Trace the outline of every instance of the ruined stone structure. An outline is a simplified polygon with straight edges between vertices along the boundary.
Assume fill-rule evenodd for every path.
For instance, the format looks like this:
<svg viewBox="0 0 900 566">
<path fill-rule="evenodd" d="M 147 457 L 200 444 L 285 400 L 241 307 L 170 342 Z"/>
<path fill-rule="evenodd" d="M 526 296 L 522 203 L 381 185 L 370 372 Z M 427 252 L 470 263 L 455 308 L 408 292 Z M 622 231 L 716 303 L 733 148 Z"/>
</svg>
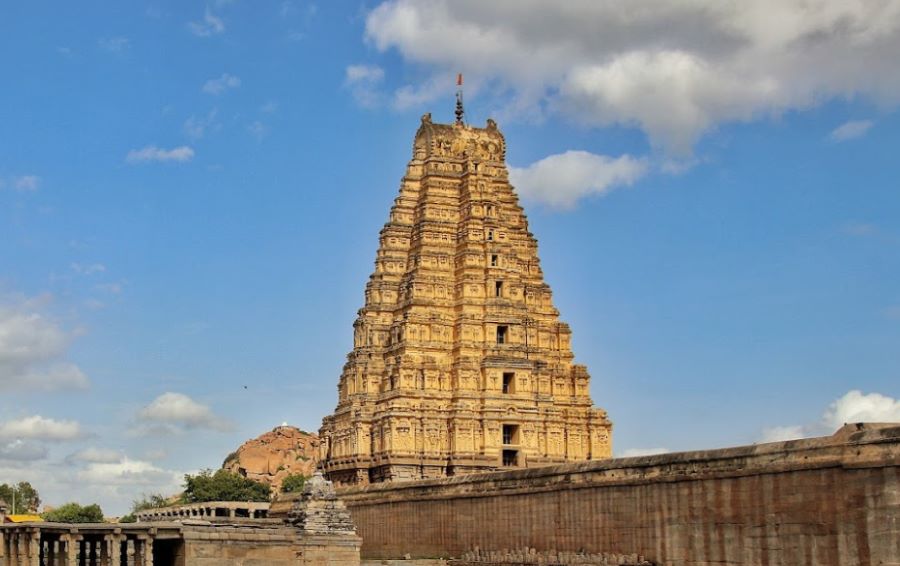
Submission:
<svg viewBox="0 0 900 566">
<path fill-rule="evenodd" d="M 374 271 L 366 287 L 365 302 L 354 325 L 354 346 L 338 383 L 339 402 L 334 414 L 325 418 L 320 432 L 323 467 L 330 478 L 341 484 L 438 477 L 508 467 L 529 467 L 607 458 L 611 455 L 611 425 L 604 411 L 593 407 L 589 392 L 589 374 L 584 366 L 573 364 L 570 327 L 561 321 L 540 267 L 536 243 L 508 176 L 505 160 L 505 139 L 492 119 L 484 129 L 462 124 L 460 106 L 457 125 L 435 124 L 426 114 L 415 137 L 413 153 L 386 225 L 381 231 Z"/>
<path fill-rule="evenodd" d="M 830 437 L 714 450 L 609 460 L 415 482 L 378 484 L 344 488 L 339 493 L 351 511 L 363 540 L 362 558 L 375 560 L 404 557 L 457 557 L 469 564 L 602 564 L 611 553 L 666 566 L 765 566 L 774 565 L 867 566 L 900 564 L 900 424 L 883 425 L 847 425 Z"/>
<path fill-rule="evenodd" d="M 360 565 L 360 539 L 345 507 L 336 499 L 333 486 L 319 475 L 309 481 L 301 496 L 288 503 L 289 512 L 265 518 L 254 504 L 235 504 L 234 508 L 223 502 L 184 507 L 170 514 L 162 510 L 150 513 L 147 521 L 123 524 L 77 524 L 40 522 L 0 525 L 0 566 L 356 566 Z M 230 510 L 247 512 L 247 517 L 229 516 Z"/>
</svg>

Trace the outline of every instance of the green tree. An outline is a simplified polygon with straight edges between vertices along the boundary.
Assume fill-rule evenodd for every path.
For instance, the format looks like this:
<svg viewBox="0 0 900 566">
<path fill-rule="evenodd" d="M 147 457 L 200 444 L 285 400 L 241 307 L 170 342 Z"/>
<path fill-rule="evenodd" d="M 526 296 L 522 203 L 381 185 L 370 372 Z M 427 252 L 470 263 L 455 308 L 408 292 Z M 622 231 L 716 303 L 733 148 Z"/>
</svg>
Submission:
<svg viewBox="0 0 900 566">
<path fill-rule="evenodd" d="M 301 492 L 308 478 L 308 477 L 299 473 L 287 475 L 283 480 L 281 486 L 281 492 L 286 493 Z"/>
<path fill-rule="evenodd" d="M 69 502 L 51 511 L 42 514 L 42 518 L 46 521 L 52 522 L 75 523 L 98 523 L 104 521 L 103 513 L 99 505 L 94 504 L 83 506 L 74 502 Z"/>
<path fill-rule="evenodd" d="M 209 468 L 193 476 L 189 474 L 185 474 L 185 490 L 182 496 L 183 502 L 190 503 L 212 501 L 270 501 L 271 488 L 266 484 L 246 478 L 240 475 L 221 469 L 213 473 Z"/>
<path fill-rule="evenodd" d="M 119 519 L 119 523 L 132 523 L 137 521 L 137 513 L 144 510 L 164 507 L 169 506 L 169 502 L 167 498 L 160 494 L 152 494 L 148 495 L 144 494 L 141 499 L 133 501 L 131 511 Z"/>
<path fill-rule="evenodd" d="M 41 503 L 38 493 L 28 481 L 22 481 L 17 484 L 5 484 L 0 485 L 0 500 L 4 500 L 10 507 L 9 512 L 13 513 L 13 504 L 15 504 L 15 513 L 32 513 L 36 512 Z"/>
</svg>

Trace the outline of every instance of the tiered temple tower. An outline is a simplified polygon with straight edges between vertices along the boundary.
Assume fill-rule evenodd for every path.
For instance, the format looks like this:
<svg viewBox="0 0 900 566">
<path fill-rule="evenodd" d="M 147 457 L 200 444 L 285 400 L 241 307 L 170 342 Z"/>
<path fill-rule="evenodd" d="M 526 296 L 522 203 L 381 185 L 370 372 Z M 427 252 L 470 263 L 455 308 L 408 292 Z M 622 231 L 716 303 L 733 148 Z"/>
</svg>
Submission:
<svg viewBox="0 0 900 566">
<path fill-rule="evenodd" d="M 342 484 L 438 477 L 509 467 L 527 467 L 611 457 L 611 424 L 604 410 L 594 408 L 589 393 L 589 374 L 584 366 L 573 364 L 570 326 L 560 321 L 539 264 L 536 241 L 508 178 L 504 138 L 493 119 L 482 129 L 463 124 L 459 105 L 456 125 L 435 124 L 426 113 L 416 134 L 413 154 L 387 222 L 381 232 L 374 272 L 366 286 L 365 303 L 354 325 L 354 345 L 338 384 L 339 402 L 334 414 L 322 420 L 322 465 L 329 479 Z"/>
</svg>

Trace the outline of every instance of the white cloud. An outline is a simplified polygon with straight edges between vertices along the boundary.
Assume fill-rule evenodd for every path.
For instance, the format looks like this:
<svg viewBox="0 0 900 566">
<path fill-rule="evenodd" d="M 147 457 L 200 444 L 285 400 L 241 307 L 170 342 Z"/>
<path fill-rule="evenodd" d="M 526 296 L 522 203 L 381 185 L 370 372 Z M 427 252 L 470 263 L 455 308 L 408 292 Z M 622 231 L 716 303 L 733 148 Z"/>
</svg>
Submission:
<svg viewBox="0 0 900 566">
<path fill-rule="evenodd" d="M 184 475 L 174 471 L 163 469 L 147 461 L 131 459 L 125 456 L 116 462 L 91 462 L 83 469 L 77 472 L 75 476 L 79 482 L 89 484 L 106 490 L 112 495 L 124 495 L 131 494 L 132 499 L 136 494 L 136 490 L 170 493 L 178 491 Z"/>
<path fill-rule="evenodd" d="M 633 448 L 624 450 L 622 453 L 617 455 L 619 457 L 630 457 L 649 456 L 669 453 L 670 449 L 659 447 L 657 448 Z"/>
<path fill-rule="evenodd" d="M 40 300 L 21 299 L 9 304 L 0 304 L 0 389 L 54 390 L 61 389 L 83 389 L 88 387 L 88 379 L 77 366 L 63 359 L 74 334 L 64 329 L 55 321 L 41 311 L 42 305 Z"/>
<path fill-rule="evenodd" d="M 40 187 L 41 178 L 35 175 L 23 175 L 19 176 L 10 177 L 6 179 L 0 178 L 0 190 L 7 186 L 11 189 L 22 192 L 28 192 L 35 191 Z"/>
<path fill-rule="evenodd" d="M 20 439 L 16 439 L 8 442 L 0 442 L 0 460 L 4 461 L 23 462 L 31 462 L 44 459 L 48 456 L 48 448 L 42 445 Z"/>
<path fill-rule="evenodd" d="M 110 38 L 102 38 L 97 42 L 101 48 L 112 53 L 121 54 L 129 48 L 130 42 L 128 38 L 124 37 L 114 37 Z"/>
<path fill-rule="evenodd" d="M 831 404 L 823 417 L 825 425 L 835 429 L 846 423 L 867 422 L 900 422 L 900 401 L 890 397 L 876 393 L 864 394 L 858 390 L 852 390 Z"/>
<path fill-rule="evenodd" d="M 0 423 L 0 438 L 18 440 L 26 439 L 52 441 L 66 441 L 73 440 L 83 437 L 83 432 L 79 423 L 75 421 L 57 420 L 50 418 L 45 418 L 39 415 L 30 416 Z"/>
<path fill-rule="evenodd" d="M 759 441 L 764 443 L 771 442 L 776 442 L 799 439 L 810 435 L 807 427 L 800 425 L 792 426 L 778 426 L 764 429 Z"/>
<path fill-rule="evenodd" d="M 196 140 L 204 137 L 208 131 L 217 129 L 221 126 L 216 120 L 218 111 L 215 107 L 205 116 L 198 117 L 191 115 L 185 122 L 183 128 L 185 135 L 194 140 Z"/>
<path fill-rule="evenodd" d="M 212 13 L 207 6 L 204 15 L 203 20 L 198 22 L 190 22 L 188 26 L 191 32 L 198 37 L 207 37 L 225 32 L 225 26 L 223 21 Z"/>
<path fill-rule="evenodd" d="M 878 228 L 875 224 L 860 222 L 847 222 L 842 227 L 842 231 L 846 234 L 854 236 L 870 236 L 874 235 L 878 232 Z"/>
<path fill-rule="evenodd" d="M 873 121 L 869 120 L 860 120 L 858 121 L 849 121 L 834 129 L 829 135 L 829 139 L 836 142 L 846 141 L 864 136 L 873 125 Z"/>
<path fill-rule="evenodd" d="M 236 88 L 241 85 L 241 81 L 239 77 L 225 73 L 224 72 L 219 78 L 207 80 L 202 87 L 203 92 L 214 95 L 218 95 L 228 90 Z"/>
<path fill-rule="evenodd" d="M 110 464 L 119 463 L 124 460 L 124 456 L 120 451 L 105 448 L 89 447 L 75 452 L 66 457 L 66 461 L 72 463 L 76 462 L 95 463 L 105 463 Z"/>
<path fill-rule="evenodd" d="M 247 126 L 247 130 L 258 142 L 262 140 L 269 132 L 269 128 L 258 119 Z"/>
<path fill-rule="evenodd" d="M 126 157 L 127 162 L 133 164 L 148 162 L 186 162 L 191 160 L 194 155 L 194 150 L 187 146 L 181 146 L 167 150 L 151 145 L 138 150 L 130 150 Z"/>
<path fill-rule="evenodd" d="M 102 273 L 106 271 L 106 266 L 100 263 L 86 264 L 82 264 L 73 262 L 71 265 L 71 269 L 77 273 L 81 275 L 92 275 L 98 273 Z"/>
<path fill-rule="evenodd" d="M 377 105 L 382 95 L 379 90 L 380 85 L 384 79 L 384 71 L 381 67 L 373 65 L 350 65 L 345 70 L 345 79 L 344 84 L 350 91 L 357 103 L 364 107 L 368 108 Z"/>
<path fill-rule="evenodd" d="M 891 397 L 876 393 L 865 394 L 858 390 L 851 390 L 830 404 L 823 414 L 819 422 L 801 425 L 777 426 L 764 429 L 758 442 L 775 442 L 815 436 L 831 435 L 844 424 L 863 422 L 900 422 L 900 401 Z"/>
<path fill-rule="evenodd" d="M 231 429 L 231 424 L 215 415 L 210 408 L 181 393 L 168 392 L 159 396 L 138 412 L 138 420 L 149 426 L 143 432 L 157 433 L 168 432 L 178 432 L 171 427 L 182 427 L 186 429 L 208 429 L 226 431 Z"/>
<path fill-rule="evenodd" d="M 619 124 L 641 128 L 654 144 L 671 154 L 688 155 L 697 139 L 725 122 L 745 121 L 790 110 L 804 110 L 829 100 L 859 95 L 889 107 L 900 103 L 900 74 L 896 73 L 895 53 L 900 52 L 900 2 L 808 0 L 761 0 L 750 2 L 635 0 L 625 2 L 512 0 L 485 2 L 478 0 L 388 0 L 375 7 L 367 16 L 365 38 L 380 51 L 395 50 L 416 69 L 424 69 L 424 82 L 443 76 L 441 95 L 446 97 L 455 71 L 492 83 L 492 92 L 504 92 L 498 105 L 519 114 L 560 112 L 580 123 L 598 126 Z"/>
<path fill-rule="evenodd" d="M 584 151 L 570 150 L 564 153 L 548 156 L 524 168 L 510 167 L 510 181 L 524 198 L 542 202 L 558 208 L 572 207 L 580 198 L 590 195 L 601 195 L 618 186 L 629 186 L 646 173 L 648 168 L 646 160 L 626 155 L 613 158 Z"/>
</svg>

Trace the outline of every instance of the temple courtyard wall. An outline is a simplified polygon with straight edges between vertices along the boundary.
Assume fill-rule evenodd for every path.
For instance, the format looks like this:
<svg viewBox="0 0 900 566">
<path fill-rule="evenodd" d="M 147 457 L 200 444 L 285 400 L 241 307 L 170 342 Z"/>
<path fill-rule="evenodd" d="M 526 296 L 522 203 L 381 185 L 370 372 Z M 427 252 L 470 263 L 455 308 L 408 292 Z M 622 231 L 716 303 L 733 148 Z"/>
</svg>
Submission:
<svg viewBox="0 0 900 566">
<path fill-rule="evenodd" d="M 350 510 L 363 542 L 362 559 L 378 559 L 455 557 L 482 563 L 592 563 L 577 554 L 594 554 L 593 563 L 606 563 L 606 556 L 620 554 L 631 563 L 636 558 L 673 566 L 790 565 L 840 566 L 900 564 L 900 425 L 856 425 L 847 425 L 830 437 L 703 451 L 609 460 L 418 481 L 340 489 L 339 494 Z"/>
</svg>

